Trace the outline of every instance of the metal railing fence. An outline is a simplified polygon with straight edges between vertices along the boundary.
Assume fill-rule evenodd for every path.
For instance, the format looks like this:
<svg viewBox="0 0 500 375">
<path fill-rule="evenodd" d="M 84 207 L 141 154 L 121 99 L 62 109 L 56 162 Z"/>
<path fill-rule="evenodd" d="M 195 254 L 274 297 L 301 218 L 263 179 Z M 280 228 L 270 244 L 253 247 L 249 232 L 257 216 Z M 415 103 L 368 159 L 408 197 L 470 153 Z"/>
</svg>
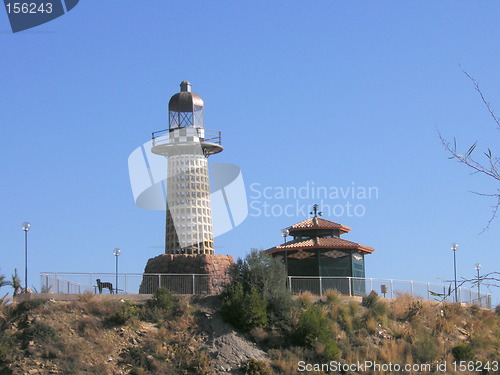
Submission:
<svg viewBox="0 0 500 375">
<path fill-rule="evenodd" d="M 41 277 L 41 288 L 42 292 L 71 294 L 94 293 L 143 294 L 152 294 L 161 286 L 165 287 L 174 293 L 192 295 L 219 294 L 230 280 L 229 275 L 185 274 L 98 273 L 66 273 L 42 272 Z M 309 292 L 321 296 L 328 290 L 336 290 L 342 294 L 352 296 L 365 296 L 373 290 L 387 298 L 395 298 L 399 295 L 408 294 L 417 298 L 429 300 L 466 303 L 491 308 L 491 295 L 486 293 L 480 293 L 476 290 L 463 287 L 458 288 L 458 301 L 454 301 L 454 291 L 449 285 L 405 280 L 369 278 L 343 277 L 293 276 L 287 276 L 287 287 L 292 294 L 299 294 L 303 292 Z M 96 280 L 100 280 L 100 288 Z"/>
<path fill-rule="evenodd" d="M 174 293 L 179 294 L 197 295 L 208 294 L 216 294 L 222 292 L 224 285 L 229 282 L 229 276 L 225 275 L 190 274 L 156 274 L 150 273 L 146 274 L 132 273 L 58 273 L 42 272 L 41 275 L 41 290 L 50 293 L 77 294 L 89 293 L 98 294 L 152 294 L 160 287 L 165 287 Z"/>
<path fill-rule="evenodd" d="M 429 300 L 452 302 L 457 302 L 476 305 L 488 308 L 491 308 L 491 295 L 486 293 L 480 293 L 476 290 L 463 287 L 458 287 L 457 291 L 458 301 L 455 301 L 454 293 L 454 289 L 445 284 L 428 283 L 409 280 L 382 279 L 374 278 L 340 277 L 305 276 L 288 276 L 287 286 L 292 294 L 298 294 L 307 291 L 317 295 L 322 296 L 326 291 L 331 289 L 336 290 L 342 294 L 352 296 L 364 296 L 370 293 L 372 290 L 385 297 L 390 298 L 395 298 L 399 295 L 408 294 L 414 297 Z"/>
</svg>

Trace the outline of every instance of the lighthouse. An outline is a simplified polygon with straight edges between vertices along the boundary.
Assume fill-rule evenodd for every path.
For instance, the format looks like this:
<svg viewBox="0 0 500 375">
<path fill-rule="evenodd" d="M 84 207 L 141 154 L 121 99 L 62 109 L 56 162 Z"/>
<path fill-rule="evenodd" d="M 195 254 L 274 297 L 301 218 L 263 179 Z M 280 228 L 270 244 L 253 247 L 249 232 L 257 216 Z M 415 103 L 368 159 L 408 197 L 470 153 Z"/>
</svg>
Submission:
<svg viewBox="0 0 500 375">
<path fill-rule="evenodd" d="M 184 80 L 180 85 L 180 91 L 171 97 L 168 105 L 169 109 L 169 128 L 152 134 L 152 153 L 167 157 L 165 254 L 175 255 L 180 254 L 191 255 L 214 254 L 214 246 L 208 165 L 208 157 L 222 151 L 220 131 L 204 129 L 204 103 L 201 97 L 192 91 L 190 82 Z"/>
</svg>

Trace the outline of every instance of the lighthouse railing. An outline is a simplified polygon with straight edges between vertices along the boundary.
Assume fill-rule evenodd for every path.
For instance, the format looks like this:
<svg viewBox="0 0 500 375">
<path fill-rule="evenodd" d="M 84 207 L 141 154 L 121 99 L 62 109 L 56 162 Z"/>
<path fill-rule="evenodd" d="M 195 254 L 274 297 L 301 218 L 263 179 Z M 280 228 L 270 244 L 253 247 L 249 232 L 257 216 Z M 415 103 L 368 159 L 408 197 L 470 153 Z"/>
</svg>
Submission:
<svg viewBox="0 0 500 375">
<path fill-rule="evenodd" d="M 201 128 L 190 128 L 196 130 L 196 133 L 201 142 L 210 143 L 221 145 L 221 131 L 211 129 Z M 175 130 L 181 129 L 183 128 L 175 128 L 173 129 L 165 129 L 158 131 L 152 133 L 153 146 L 165 144 L 173 143 L 175 138 L 171 138 L 170 133 Z"/>
</svg>

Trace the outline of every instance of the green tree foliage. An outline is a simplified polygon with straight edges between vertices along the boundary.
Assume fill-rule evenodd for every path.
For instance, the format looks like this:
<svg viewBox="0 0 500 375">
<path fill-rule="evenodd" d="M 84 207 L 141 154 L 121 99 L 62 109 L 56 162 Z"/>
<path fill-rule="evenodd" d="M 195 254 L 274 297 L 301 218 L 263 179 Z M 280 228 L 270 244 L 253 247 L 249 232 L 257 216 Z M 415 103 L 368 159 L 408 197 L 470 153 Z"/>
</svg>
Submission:
<svg viewBox="0 0 500 375">
<path fill-rule="evenodd" d="M 151 299 L 147 303 L 143 313 L 145 317 L 149 320 L 157 323 L 165 320 L 172 316 L 177 309 L 178 305 L 171 292 L 164 287 L 159 287 Z"/>
<path fill-rule="evenodd" d="M 149 307 L 161 309 L 170 312 L 172 312 L 175 306 L 175 302 L 173 298 L 172 293 L 164 287 L 159 287 L 151 299 L 148 302 Z"/>
<path fill-rule="evenodd" d="M 452 354 L 456 362 L 465 361 L 474 361 L 475 357 L 471 347 L 470 345 L 463 343 L 462 343 L 452 348 Z"/>
<path fill-rule="evenodd" d="M 233 281 L 232 285 L 241 284 L 245 292 L 249 293 L 253 287 L 259 295 L 267 302 L 267 313 L 269 324 L 276 327 L 282 328 L 290 324 L 292 309 L 294 305 L 291 293 L 287 290 L 286 283 L 287 276 L 285 266 L 270 256 L 253 248 L 250 253 L 243 259 L 240 258 L 235 264 L 232 271 Z"/>
<path fill-rule="evenodd" d="M 5 280 L 5 276 L 0 274 L 0 288 L 4 286 L 12 285 L 11 284 L 9 281 Z M 8 294 L 7 292 L 3 297 L 0 297 L 0 304 L 3 304 Z"/>
<path fill-rule="evenodd" d="M 256 327 L 264 327 L 268 324 L 266 308 L 267 303 L 257 292 L 253 286 L 249 292 L 245 292 L 241 283 L 237 283 L 229 288 L 221 307 L 221 313 L 224 319 L 238 328 L 244 331 L 248 331 Z"/>
<path fill-rule="evenodd" d="M 337 357 L 340 352 L 333 338 L 333 332 L 330 321 L 323 311 L 321 307 L 317 305 L 312 305 L 305 309 L 301 314 L 292 337 L 293 342 L 298 345 L 314 348 L 319 343 L 324 345 L 324 356 L 328 359 L 333 359 Z"/>
</svg>

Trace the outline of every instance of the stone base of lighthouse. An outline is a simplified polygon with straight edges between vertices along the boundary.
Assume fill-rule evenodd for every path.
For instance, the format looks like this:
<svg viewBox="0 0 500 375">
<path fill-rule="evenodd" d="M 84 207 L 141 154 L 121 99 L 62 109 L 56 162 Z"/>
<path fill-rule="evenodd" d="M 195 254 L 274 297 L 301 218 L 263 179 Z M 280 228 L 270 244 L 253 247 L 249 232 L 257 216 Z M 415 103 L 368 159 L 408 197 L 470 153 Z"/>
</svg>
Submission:
<svg viewBox="0 0 500 375">
<path fill-rule="evenodd" d="M 139 293 L 144 294 L 152 294 L 161 286 L 165 287 L 175 294 L 202 294 L 211 295 L 221 293 L 225 285 L 230 282 L 229 270 L 234 261 L 232 256 L 228 255 L 202 254 L 195 255 L 177 254 L 163 254 L 156 257 L 149 259 L 145 268 L 144 274 Z"/>
</svg>

